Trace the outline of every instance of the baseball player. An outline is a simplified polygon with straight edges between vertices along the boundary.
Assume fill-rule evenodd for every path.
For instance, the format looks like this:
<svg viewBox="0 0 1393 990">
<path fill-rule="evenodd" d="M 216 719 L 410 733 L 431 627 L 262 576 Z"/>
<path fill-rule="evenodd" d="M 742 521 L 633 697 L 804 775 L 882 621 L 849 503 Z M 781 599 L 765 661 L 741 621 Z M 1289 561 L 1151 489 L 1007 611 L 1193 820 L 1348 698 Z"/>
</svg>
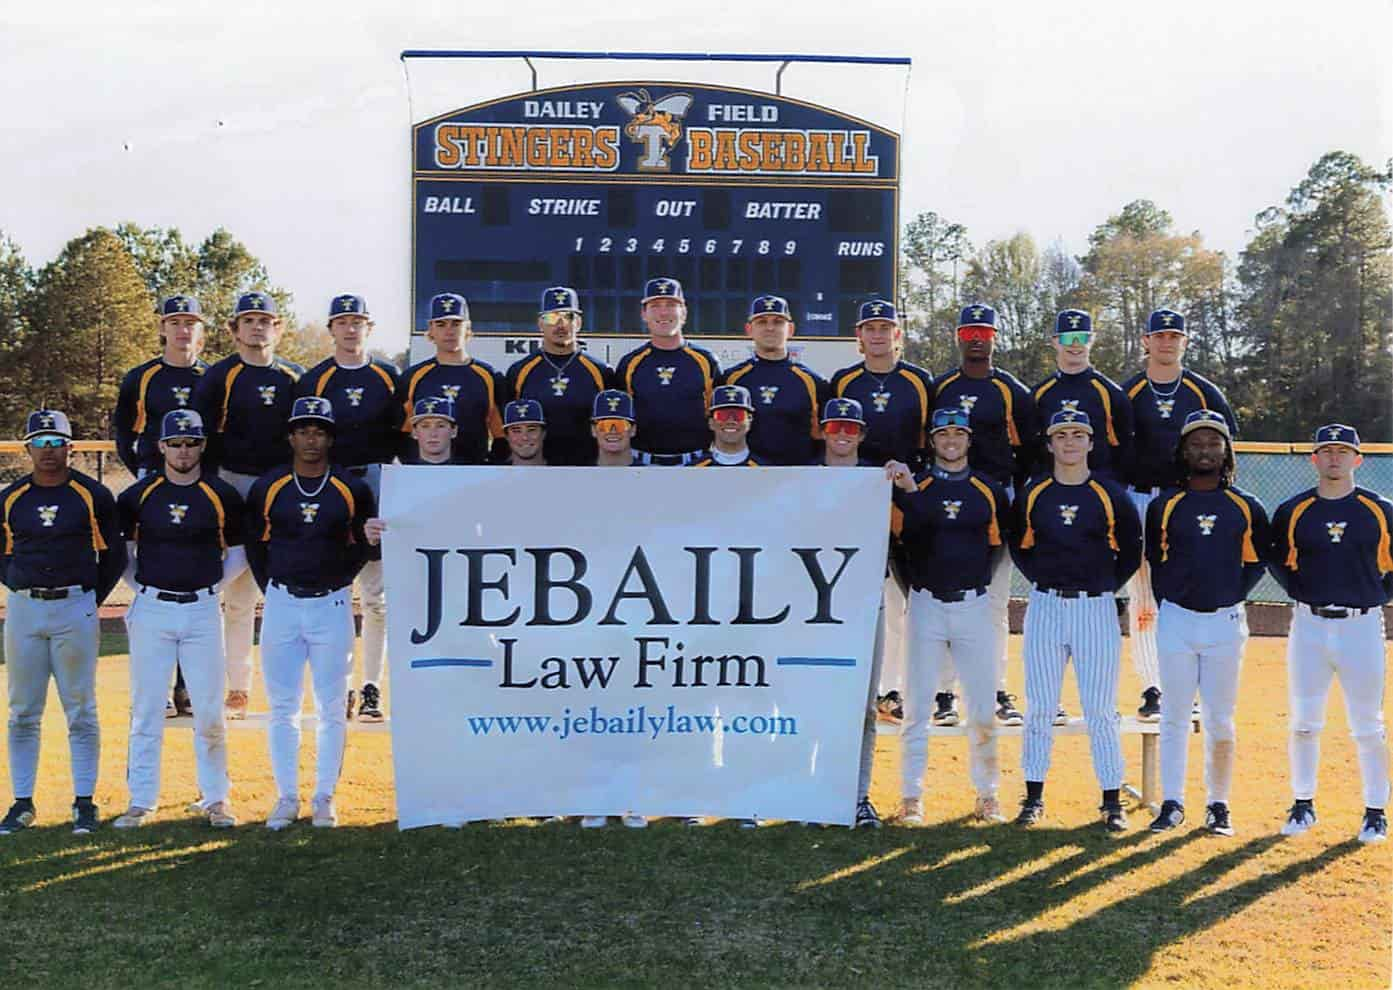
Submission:
<svg viewBox="0 0 1393 990">
<path fill-rule="evenodd" d="M 99 637 L 98 608 L 118 581 L 126 562 L 126 547 L 120 538 L 114 498 L 102 484 L 68 466 L 72 432 L 67 415 L 45 408 L 29 414 L 24 439 L 33 471 L 0 491 L 0 580 L 9 590 L 4 635 L 9 691 L 8 750 L 14 802 L 0 824 L 0 836 L 31 826 L 36 816 L 33 797 L 39 759 L 40 731 L 50 677 L 54 681 L 67 719 L 74 791 L 72 817 L 74 834 L 88 834 L 98 827 L 98 810 L 93 801 L 100 747 L 95 678 Z"/>
<path fill-rule="evenodd" d="M 1043 789 L 1053 743 L 1051 720 L 1056 711 L 1066 663 L 1072 659 L 1088 731 L 1095 774 L 1102 789 L 1101 812 L 1105 828 L 1112 833 L 1128 828 L 1120 800 L 1123 766 L 1116 698 L 1121 646 L 1115 595 L 1136 570 L 1142 553 L 1141 525 L 1135 509 L 1118 482 L 1092 474 L 1087 461 L 1093 447 L 1094 427 L 1087 412 L 1063 409 L 1052 415 L 1045 432 L 1053 466 L 1050 476 L 1032 484 L 1017 500 L 1012 552 L 1019 568 L 1032 583 L 1024 630 L 1024 658 L 1027 706 L 1022 761 L 1027 790 L 1016 824 L 1035 826 L 1043 818 Z"/>
<path fill-rule="evenodd" d="M 400 382 L 396 366 L 367 354 L 367 340 L 375 326 L 362 296 L 344 294 L 332 298 L 326 323 L 334 344 L 334 354 L 309 370 L 299 381 L 296 394 L 326 397 L 335 411 L 336 441 L 329 450 L 332 463 L 364 481 L 372 491 L 375 500 L 380 496 L 381 466 L 394 460 L 401 447 L 402 411 L 397 402 Z M 382 722 L 380 687 L 385 671 L 386 606 L 381 559 L 366 560 L 356 580 L 362 606 L 363 678 L 357 718 L 366 722 Z M 352 718 L 354 691 L 349 690 L 347 708 Z"/>
<path fill-rule="evenodd" d="M 762 463 L 751 454 L 747 441 L 754 417 L 754 407 L 749 390 L 740 385 L 723 385 L 716 388 L 712 393 L 709 428 L 714 438 L 711 448 L 694 462 L 694 467 L 758 466 Z"/>
<path fill-rule="evenodd" d="M 645 464 L 672 466 L 690 465 L 701 459 L 711 439 L 708 412 L 714 387 L 722 382 L 722 370 L 713 353 L 687 342 L 683 334 L 687 311 L 682 285 L 678 280 L 664 277 L 647 280 L 641 302 L 641 316 L 649 335 L 648 342 L 624 355 L 616 365 L 616 385 L 634 396 L 636 423 L 640 433 L 634 442 Z"/>
<path fill-rule="evenodd" d="M 136 593 L 125 618 L 129 636 L 131 711 L 127 777 L 130 799 L 127 811 L 113 822 L 118 829 L 143 826 L 158 806 L 163 731 L 161 705 L 167 680 L 176 663 L 184 669 L 194 705 L 194 746 L 201 807 L 212 827 L 225 828 L 237 824 L 228 802 L 230 784 L 222 703 L 226 677 L 223 629 L 217 587 L 246 566 L 242 535 L 244 501 L 228 483 L 201 470 L 205 436 L 201 416 L 190 408 L 170 411 L 162 419 L 158 448 L 164 457 L 163 471 L 142 478 L 123 491 L 116 502 L 120 526 L 132 563 L 126 578 Z"/>
<path fill-rule="evenodd" d="M 593 404 L 591 429 L 598 448 L 596 466 L 636 466 L 642 462 L 632 448 L 632 443 L 636 430 L 632 397 L 626 392 L 612 389 L 597 393 Z"/>
<path fill-rule="evenodd" d="M 1029 473 L 1035 410 L 1032 394 L 1017 378 L 993 365 L 998 313 L 991 306 L 974 302 L 961 309 L 956 334 L 961 363 L 959 367 L 934 379 L 933 409 L 958 407 L 967 413 L 973 431 L 968 452 L 970 466 L 1003 487 L 1012 499 L 1022 491 Z M 997 625 L 1000 650 L 996 716 L 1001 725 L 1022 725 L 1023 718 L 1012 695 L 1006 692 L 1005 675 L 1009 634 L 1009 606 L 1012 566 L 1009 554 L 1002 554 L 996 561 L 988 588 L 992 619 Z M 951 681 L 940 685 L 935 724 L 957 723 Z M 1068 721 L 1062 709 L 1056 715 L 1056 724 Z M 945 678 L 951 675 L 951 668 L 944 667 Z"/>
<path fill-rule="evenodd" d="M 402 430 L 413 433 L 413 415 L 417 399 L 424 397 L 443 397 L 453 403 L 455 428 L 458 432 L 454 445 L 456 464 L 483 464 L 489 460 L 492 446 L 501 442 L 502 432 L 500 410 L 506 388 L 503 377 L 488 364 L 469 355 L 466 347 L 472 334 L 467 302 L 462 295 L 447 292 L 432 296 L 426 336 L 435 347 L 435 355 L 409 368 L 401 377 L 398 397 L 404 421 Z M 414 436 L 407 439 L 402 458 L 403 463 L 409 463 L 417 454 Z"/>
<path fill-rule="evenodd" d="M 365 521 L 377 514 L 373 492 L 361 478 L 331 463 L 330 450 L 336 439 L 335 416 L 329 399 L 308 395 L 295 399 L 287 424 L 292 463 L 267 472 L 253 484 L 247 499 L 246 547 L 249 566 L 266 597 L 262 633 L 262 669 L 270 707 L 268 742 L 278 799 L 265 824 L 271 831 L 286 828 L 299 819 L 300 718 L 305 666 L 309 666 L 317 716 L 315 788 L 312 803 L 312 824 L 320 828 L 337 826 L 334 792 L 342 769 L 347 716 L 343 700 L 348 694 L 354 633 L 350 586 L 365 561 L 381 553 L 366 542 Z"/>
<path fill-rule="evenodd" d="M 1090 362 L 1094 336 L 1091 314 L 1070 308 L 1057 314 L 1054 339 L 1057 370 L 1032 389 L 1036 410 L 1035 438 L 1039 445 L 1036 457 L 1036 472 L 1042 476 L 1050 471 L 1048 442 L 1044 438 L 1044 431 L 1056 412 L 1084 411 L 1100 431 L 1089 461 L 1089 468 L 1095 475 L 1121 481 L 1130 455 L 1133 429 L 1131 404 L 1119 386 L 1094 368 Z"/>
<path fill-rule="evenodd" d="M 214 364 L 201 379 L 194 393 L 194 407 L 200 412 L 208 438 L 206 459 L 245 501 L 253 482 L 266 472 L 289 462 L 286 422 L 303 367 L 274 356 L 282 328 L 274 298 L 266 292 L 244 292 L 236 301 L 230 324 L 237 352 Z M 228 718 L 245 719 L 252 678 L 251 651 L 258 589 L 249 570 L 230 579 L 222 588 L 228 687 L 225 703 Z"/>
<path fill-rule="evenodd" d="M 533 399 L 515 399 L 505 405 L 503 414 L 504 434 L 509 450 L 507 464 L 514 466 L 544 466 L 548 464 L 545 440 L 548 432 L 545 414 L 541 403 Z"/>
<path fill-rule="evenodd" d="M 452 444 L 457 432 L 452 401 L 442 396 L 416 399 L 410 421 L 415 453 L 404 457 L 402 463 L 416 465 L 446 465 L 458 462 L 453 457 Z M 371 546 L 378 546 L 388 526 L 382 518 L 375 516 L 366 520 L 364 530 L 367 541 Z"/>
<path fill-rule="evenodd" d="M 745 329 L 754 346 L 754 356 L 728 370 L 725 380 L 727 384 L 743 384 L 755 398 L 759 411 L 748 438 L 749 447 L 763 463 L 775 465 L 807 465 L 819 461 L 821 433 L 818 414 L 829 393 L 828 383 L 809 368 L 789 357 L 788 342 L 795 330 L 787 300 L 777 295 L 761 295 L 752 301 Z"/>
<path fill-rule="evenodd" d="M 1233 484 L 1235 462 L 1228 420 L 1216 410 L 1198 409 L 1187 416 L 1181 429 L 1177 458 L 1181 486 L 1164 490 L 1146 510 L 1145 549 L 1160 606 L 1157 635 L 1162 696 L 1160 755 L 1163 804 L 1150 828 L 1153 833 L 1173 829 L 1185 820 L 1183 793 L 1186 777 L 1191 708 L 1197 689 L 1202 700 L 1207 795 L 1206 828 L 1216 835 L 1234 834 L 1228 803 L 1233 769 L 1236 732 L 1234 716 L 1243 650 L 1248 636 L 1244 601 L 1266 571 L 1257 550 L 1269 544 L 1268 517 L 1260 502 Z"/>
<path fill-rule="evenodd" d="M 1366 808 L 1357 838 L 1364 844 L 1387 839 L 1386 807 L 1389 791 L 1389 761 L 1382 708 L 1385 662 L 1383 607 L 1393 599 L 1393 551 L 1389 547 L 1393 525 L 1393 504 L 1384 496 L 1355 484 L 1354 472 L 1362 462 L 1359 434 L 1352 426 L 1336 423 L 1323 426 L 1314 435 L 1312 456 L 1318 484 L 1282 503 L 1273 516 L 1269 569 L 1295 602 L 1287 653 L 1291 720 L 1290 757 L 1294 801 L 1281 834 L 1294 835 L 1307 831 L 1317 822 L 1314 805 L 1319 757 L 1319 738 L 1332 677 L 1338 675 L 1359 760 Z"/>
<path fill-rule="evenodd" d="M 509 398 L 534 400 L 544 412 L 547 427 L 543 463 L 579 466 L 594 464 L 597 446 L 590 432 L 590 415 L 595 394 L 610 387 L 614 374 L 608 366 L 592 358 L 581 349 L 578 337 L 582 324 L 582 315 L 575 289 L 558 285 L 543 291 L 538 321 L 541 338 L 541 350 L 513 364 L 507 371 L 507 390 Z"/>
<path fill-rule="evenodd" d="M 1151 313 L 1141 341 L 1146 355 L 1146 368 L 1125 381 L 1121 386 L 1131 405 L 1134 433 L 1131 458 L 1126 467 L 1128 491 L 1139 514 L 1143 516 L 1160 490 L 1180 486 L 1176 453 L 1181 427 L 1192 413 L 1206 409 L 1223 415 L 1231 438 L 1237 437 L 1237 424 L 1228 402 L 1214 384 L 1182 366 L 1187 340 L 1184 315 L 1169 309 L 1159 309 Z M 1161 696 L 1157 663 L 1156 598 L 1153 593 L 1149 561 L 1145 559 L 1128 587 L 1130 644 L 1133 662 L 1144 689 L 1138 717 L 1152 722 L 1160 717 Z"/>
<path fill-rule="evenodd" d="M 969 466 L 968 455 L 972 434 L 971 417 L 960 408 L 948 407 L 934 411 L 931 427 L 933 465 L 916 476 L 907 464 L 894 460 L 884 467 L 894 486 L 892 528 L 904 547 L 909 583 L 907 701 L 906 720 L 902 735 L 902 800 L 899 821 L 912 825 L 923 824 L 922 783 L 927 764 L 928 731 L 932 709 L 930 700 L 946 666 L 953 666 L 964 686 L 968 726 L 970 774 L 977 796 L 973 815 L 982 822 L 1004 822 L 997 795 L 1000 777 L 994 713 L 999 651 L 999 628 L 991 618 L 988 590 L 997 556 L 1007 552 L 1003 532 L 1009 529 L 1009 501 L 1001 484 Z"/>
</svg>

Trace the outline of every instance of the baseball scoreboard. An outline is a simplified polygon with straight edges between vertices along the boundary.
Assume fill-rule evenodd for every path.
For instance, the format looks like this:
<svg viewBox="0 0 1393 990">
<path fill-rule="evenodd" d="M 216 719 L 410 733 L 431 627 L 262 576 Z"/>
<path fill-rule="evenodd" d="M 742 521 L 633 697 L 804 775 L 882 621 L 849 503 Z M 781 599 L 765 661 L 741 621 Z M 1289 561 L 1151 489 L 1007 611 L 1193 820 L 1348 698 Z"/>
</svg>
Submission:
<svg viewBox="0 0 1393 990">
<path fill-rule="evenodd" d="M 702 83 L 643 80 L 565 86 L 503 97 L 440 115 L 413 125 L 413 311 L 416 334 L 424 333 L 430 296 L 442 291 L 461 292 L 469 302 L 477 356 L 503 367 L 535 346 L 535 322 L 541 290 L 564 283 L 579 291 L 589 349 L 612 361 L 644 335 L 639 302 L 645 279 L 669 275 L 684 283 L 688 306 L 687 333 L 729 356 L 740 350 L 749 299 L 771 291 L 789 299 L 804 359 L 815 365 L 851 363 L 856 306 L 870 297 L 893 298 L 897 265 L 899 134 L 850 115 L 780 95 Z"/>
</svg>

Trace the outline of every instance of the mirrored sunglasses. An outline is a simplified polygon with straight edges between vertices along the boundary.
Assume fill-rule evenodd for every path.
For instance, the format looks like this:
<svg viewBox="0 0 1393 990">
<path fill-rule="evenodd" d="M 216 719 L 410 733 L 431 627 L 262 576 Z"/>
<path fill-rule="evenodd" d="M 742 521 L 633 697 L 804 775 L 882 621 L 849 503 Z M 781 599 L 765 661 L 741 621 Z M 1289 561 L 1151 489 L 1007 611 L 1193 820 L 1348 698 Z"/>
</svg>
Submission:
<svg viewBox="0 0 1393 990">
<path fill-rule="evenodd" d="M 569 324 L 574 323 L 579 315 L 571 311 L 557 311 L 542 315 L 541 320 L 544 326 L 551 327 L 555 327 L 564 323 Z"/>
<path fill-rule="evenodd" d="M 1058 334 L 1056 338 L 1059 344 L 1066 347 L 1079 345 L 1081 346 L 1088 345 L 1092 339 L 1092 333 L 1088 331 L 1069 331 Z"/>
<path fill-rule="evenodd" d="M 32 438 L 29 442 L 30 447 L 45 449 L 52 448 L 59 448 L 67 446 L 69 442 L 65 437 L 54 435 L 45 435 Z"/>
<path fill-rule="evenodd" d="M 987 342 L 993 340 L 996 331 L 992 328 L 985 326 L 968 326 L 959 328 L 957 332 L 959 341 L 974 342 L 980 341 Z"/>
<path fill-rule="evenodd" d="M 736 407 L 727 407 L 713 410 L 712 417 L 718 422 L 726 422 L 737 423 L 745 421 L 748 417 L 749 413 L 747 409 Z"/>
<path fill-rule="evenodd" d="M 849 421 L 836 420 L 827 422 L 823 425 L 824 433 L 829 436 L 844 435 L 850 437 L 855 437 L 861 434 L 862 428 L 860 423 Z"/>
<path fill-rule="evenodd" d="M 601 433 L 617 433 L 622 432 L 630 425 L 627 419 L 615 417 L 606 417 L 594 421 L 594 425 L 597 431 Z"/>
</svg>

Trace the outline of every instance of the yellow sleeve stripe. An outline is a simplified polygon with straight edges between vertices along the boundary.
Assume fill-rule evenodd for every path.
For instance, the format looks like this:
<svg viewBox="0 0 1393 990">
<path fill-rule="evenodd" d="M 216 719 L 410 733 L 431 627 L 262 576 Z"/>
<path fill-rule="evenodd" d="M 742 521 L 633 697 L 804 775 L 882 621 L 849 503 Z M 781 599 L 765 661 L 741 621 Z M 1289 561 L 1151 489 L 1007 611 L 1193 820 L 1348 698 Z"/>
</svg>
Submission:
<svg viewBox="0 0 1393 990">
<path fill-rule="evenodd" d="M 225 536 L 226 518 L 225 509 L 220 498 L 212 487 L 205 480 L 200 480 L 196 486 L 202 491 L 209 501 L 215 513 L 218 526 L 218 539 L 220 547 L 225 553 L 227 549 L 227 545 Z"/>
<path fill-rule="evenodd" d="M 225 432 L 228 418 L 230 401 L 235 381 L 245 367 L 245 365 L 239 362 L 228 371 L 224 383 L 224 398 L 217 432 Z"/>
<path fill-rule="evenodd" d="M 900 367 L 897 372 L 910 382 L 915 390 L 919 400 L 921 415 L 921 428 L 919 432 L 919 444 L 921 448 L 927 446 L 926 432 L 930 418 L 929 400 L 927 388 L 921 379 L 906 368 Z M 845 381 L 850 381 L 853 374 Z M 860 368 L 856 373 L 860 374 Z"/>
<path fill-rule="evenodd" d="M 578 352 L 578 358 L 581 364 L 589 373 L 595 384 L 597 391 L 603 391 L 605 387 L 603 374 L 596 363 L 582 352 Z"/>
<path fill-rule="evenodd" d="M 1135 399 L 1139 392 L 1149 384 L 1149 378 L 1143 377 L 1138 381 L 1129 389 L 1127 394 L 1129 399 Z"/>
<path fill-rule="evenodd" d="M 1208 409 L 1207 401 L 1203 391 L 1197 384 L 1184 376 L 1182 371 L 1182 381 L 1189 389 L 1193 391 L 1198 398 L 1202 409 Z"/>
<path fill-rule="evenodd" d="M 323 396 L 329 382 L 337 369 L 337 364 L 331 363 L 330 367 L 323 372 L 317 381 L 315 387 L 315 396 Z"/>
<path fill-rule="evenodd" d="M 823 436 L 820 426 L 816 384 L 811 376 L 801 368 L 792 367 L 794 374 L 802 380 L 808 394 L 810 405 L 810 436 L 815 439 L 819 439 Z"/>
<path fill-rule="evenodd" d="M 697 462 L 691 466 L 697 467 L 701 467 L 703 468 L 712 466 L 713 462 L 711 458 L 707 458 Z"/>
<path fill-rule="evenodd" d="M 348 514 L 348 542 L 352 544 L 355 540 L 353 534 L 353 521 L 356 515 L 356 503 L 350 488 L 340 479 L 331 475 L 330 480 L 331 485 L 337 490 L 346 503 Z"/>
<path fill-rule="evenodd" d="M 1161 531 L 1162 562 L 1168 559 L 1169 544 L 1168 537 L 1168 527 L 1171 515 L 1187 492 L 1182 491 L 1172 496 L 1166 503 L 1163 510 L 1160 527 Z"/>
<path fill-rule="evenodd" d="M 25 482 L 12 492 L 5 501 L 3 508 L 3 516 L 4 554 L 9 555 L 13 553 L 13 533 L 9 523 L 10 514 L 15 501 L 31 488 L 30 482 Z"/>
<path fill-rule="evenodd" d="M 519 371 L 516 382 L 516 388 L 517 394 L 515 398 L 521 397 L 523 388 L 526 380 L 532 371 L 539 365 L 542 360 L 542 355 L 539 353 L 528 360 Z"/>
<path fill-rule="evenodd" d="M 143 506 L 145 501 L 155 489 L 165 482 L 165 477 L 162 475 L 156 475 L 154 481 L 147 485 L 140 497 L 139 502 L 139 506 Z M 139 539 L 139 517 L 137 512 L 137 521 L 132 534 L 132 540 L 137 543 Z"/>
<path fill-rule="evenodd" d="M 96 515 L 93 497 L 91 493 L 74 479 L 70 479 L 68 486 L 77 492 L 87 507 L 92 536 L 92 545 L 94 552 L 102 552 L 108 549 L 106 542 L 101 534 L 99 525 Z"/>
<path fill-rule="evenodd" d="M 645 346 L 629 363 L 625 373 L 625 389 L 632 397 L 633 391 L 633 379 L 638 367 L 652 351 L 651 346 Z"/>
<path fill-rule="evenodd" d="M 383 382 L 390 396 L 394 394 L 396 389 L 396 383 L 393 382 L 391 374 L 385 369 L 379 365 L 371 362 L 370 366 L 373 370 Z"/>
<path fill-rule="evenodd" d="M 437 366 L 437 362 L 433 359 L 423 363 L 411 376 L 407 385 L 405 399 L 403 404 L 404 416 L 401 432 L 408 434 L 411 430 L 411 419 L 414 413 L 414 399 L 415 391 L 421 379 Z M 470 367 L 474 367 L 472 361 Z"/>
<path fill-rule="evenodd" d="M 139 384 L 136 405 L 137 412 L 132 432 L 139 436 L 144 430 L 148 421 L 146 405 L 146 399 L 150 382 L 162 367 L 161 362 L 157 362 L 142 374 Z"/>
<path fill-rule="evenodd" d="M 1087 483 L 1102 503 L 1107 522 L 1108 542 L 1111 549 L 1115 552 L 1121 552 L 1116 539 L 1116 524 L 1114 508 L 1112 501 L 1104 487 L 1096 481 L 1091 480 Z"/>
<path fill-rule="evenodd" d="M 1384 513 L 1376 502 L 1364 495 L 1358 495 L 1357 500 L 1367 508 L 1374 516 L 1378 526 L 1380 534 L 1377 549 L 1376 564 L 1380 573 L 1386 573 L 1393 572 L 1393 551 L 1390 547 L 1390 531 Z"/>
<path fill-rule="evenodd" d="M 699 367 L 703 377 L 704 387 L 703 391 L 705 404 L 708 410 L 711 404 L 713 388 L 713 376 L 709 361 L 703 355 L 689 347 L 684 347 L 684 349 Z"/>
<path fill-rule="evenodd" d="M 290 379 L 292 384 L 298 383 L 302 375 L 294 371 L 283 359 L 277 358 L 275 362 L 275 366 Z"/>
<path fill-rule="evenodd" d="M 1013 398 L 1010 388 L 1007 383 L 997 378 L 991 379 L 1002 395 L 1005 412 L 1005 423 L 1008 435 L 1009 446 L 1017 447 L 1021 446 L 1021 439 L 1014 419 Z"/>
<path fill-rule="evenodd" d="M 1099 395 L 1104 409 L 1106 428 L 1107 441 L 1110 446 L 1119 446 L 1119 441 L 1115 431 L 1111 398 L 1106 386 L 1096 378 L 1090 382 Z"/>
<path fill-rule="evenodd" d="M 917 485 L 917 490 L 921 492 L 927 489 L 932 483 L 934 479 L 931 475 Z"/>
<path fill-rule="evenodd" d="M 955 371 L 945 379 L 939 387 L 938 391 L 940 392 L 959 378 L 961 377 L 961 371 Z"/>
<path fill-rule="evenodd" d="M 844 396 L 846 388 L 858 377 L 864 373 L 864 367 L 858 367 L 843 377 L 837 380 L 835 384 L 835 396 L 839 398 Z"/>
<path fill-rule="evenodd" d="M 496 394 L 494 378 L 490 373 L 472 361 L 469 366 L 474 373 L 478 375 L 484 385 L 487 404 L 485 418 L 485 424 L 488 434 L 493 438 L 503 437 L 503 426 L 496 402 Z"/>
<path fill-rule="evenodd" d="M 287 486 L 291 480 L 292 475 L 288 473 L 270 484 L 267 490 L 264 502 L 263 512 L 265 519 L 265 525 L 261 540 L 265 542 L 270 540 L 272 531 L 271 522 L 271 510 L 275 499 L 281 490 Z"/>
<path fill-rule="evenodd" d="M 1028 493 L 1025 512 L 1026 527 L 1020 545 L 1021 549 L 1029 549 L 1035 545 L 1035 538 L 1032 519 L 1033 507 L 1040 493 L 1053 482 L 1053 478 L 1048 478 L 1038 484 Z"/>
<path fill-rule="evenodd" d="M 1057 377 L 1052 376 L 1039 386 L 1034 393 L 1034 397 L 1037 402 L 1045 393 L 1057 383 Z"/>
<path fill-rule="evenodd" d="M 996 509 L 996 501 L 989 487 L 982 481 L 975 477 L 969 476 L 969 481 L 983 496 L 987 500 L 990 516 L 988 531 L 989 546 L 1000 546 L 1002 542 Z"/>
<path fill-rule="evenodd" d="M 1251 508 L 1241 496 L 1228 488 L 1224 489 L 1226 496 L 1237 505 L 1245 520 L 1245 529 L 1242 542 L 1242 562 L 1247 563 L 1258 563 L 1260 559 L 1256 551 L 1253 541 L 1253 525 Z"/>
<path fill-rule="evenodd" d="M 1310 496 L 1295 507 L 1290 517 L 1287 534 L 1288 552 L 1285 562 L 1285 566 L 1292 571 L 1298 571 L 1298 553 L 1295 535 L 1298 522 L 1301 516 L 1315 501 L 1315 496 Z"/>
</svg>

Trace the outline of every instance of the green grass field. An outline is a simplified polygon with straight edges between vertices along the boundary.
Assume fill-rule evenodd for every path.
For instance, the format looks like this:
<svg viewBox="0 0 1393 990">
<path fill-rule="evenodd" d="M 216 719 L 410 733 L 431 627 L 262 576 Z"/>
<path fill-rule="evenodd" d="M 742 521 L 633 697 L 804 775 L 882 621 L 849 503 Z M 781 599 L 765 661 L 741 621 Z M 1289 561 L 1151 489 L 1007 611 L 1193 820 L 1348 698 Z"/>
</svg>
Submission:
<svg viewBox="0 0 1393 990">
<path fill-rule="evenodd" d="M 1048 822 L 1031 832 L 971 824 L 963 740 L 934 740 L 925 826 L 871 832 L 775 825 L 750 834 L 727 824 L 696 830 L 668 821 L 640 831 L 517 823 L 397 832 L 394 823 L 388 735 L 353 734 L 338 803 L 344 826 L 332 833 L 299 826 L 275 835 L 260 826 L 274 798 L 263 736 L 255 732 L 230 733 L 235 805 L 245 824 L 229 832 L 212 832 L 181 810 L 195 796 L 189 731 L 166 733 L 164 807 L 154 826 L 74 838 L 64 818 L 70 797 L 65 734 L 55 697 L 46 718 L 37 828 L 0 841 L 0 986 L 360 986 L 653 986 L 981 986 L 1388 987 L 1393 923 L 1393 847 L 1355 843 L 1362 802 L 1341 704 L 1333 698 L 1325 737 L 1317 829 L 1295 840 L 1277 836 L 1287 805 L 1283 640 L 1256 639 L 1250 644 L 1240 705 L 1239 769 L 1232 800 L 1237 836 L 1218 840 L 1202 832 L 1201 740 L 1192 738 L 1189 822 L 1173 835 L 1151 836 L 1146 812 L 1132 814 L 1133 831 L 1111 839 L 1094 824 L 1096 797 L 1084 736 L 1059 738 L 1047 793 Z M 106 819 L 125 808 L 126 662 L 116 654 L 100 664 L 104 752 L 98 799 Z M 898 740 L 879 738 L 874 799 L 884 812 L 898 802 Z M 1003 740 L 1003 799 L 1012 805 L 1020 793 L 1019 739 Z M 1140 740 L 1124 737 L 1130 768 L 1139 776 Z M 1019 637 L 1015 637 L 1011 680 L 1019 682 Z M 1123 697 L 1133 697 L 1129 663 Z"/>
</svg>

